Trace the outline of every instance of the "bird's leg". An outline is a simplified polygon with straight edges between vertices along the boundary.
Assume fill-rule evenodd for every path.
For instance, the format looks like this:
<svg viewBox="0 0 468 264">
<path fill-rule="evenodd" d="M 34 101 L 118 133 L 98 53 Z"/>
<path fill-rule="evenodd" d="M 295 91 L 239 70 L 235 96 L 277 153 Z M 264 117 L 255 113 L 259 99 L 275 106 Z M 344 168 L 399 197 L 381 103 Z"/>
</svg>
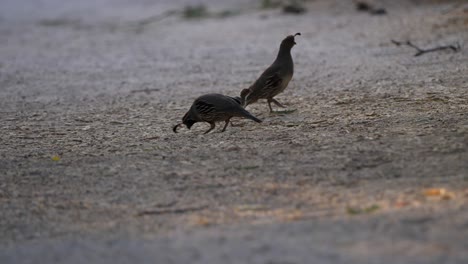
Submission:
<svg viewBox="0 0 468 264">
<path fill-rule="evenodd" d="M 210 124 L 210 129 L 209 129 L 203 134 L 207 134 L 208 133 L 215 128 L 215 122 L 209 122 Z"/>
<path fill-rule="evenodd" d="M 272 112 L 273 114 L 273 111 L 271 105 L 272 99 L 267 99 L 268 106 L 271 114 Z"/>
<path fill-rule="evenodd" d="M 225 124 L 221 132 L 224 132 L 226 129 L 230 121 L 230 118 L 228 118 L 225 122 Z"/>
<path fill-rule="evenodd" d="M 285 106 L 280 103 L 275 99 L 272 98 L 271 101 L 272 102 L 279 107 L 283 108 L 287 108 Z"/>
</svg>

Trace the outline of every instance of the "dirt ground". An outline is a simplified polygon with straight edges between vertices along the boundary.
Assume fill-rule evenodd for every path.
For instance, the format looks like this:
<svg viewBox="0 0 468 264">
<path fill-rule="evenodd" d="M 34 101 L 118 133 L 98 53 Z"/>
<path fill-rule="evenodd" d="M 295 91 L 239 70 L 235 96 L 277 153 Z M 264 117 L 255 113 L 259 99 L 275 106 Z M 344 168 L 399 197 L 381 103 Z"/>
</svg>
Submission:
<svg viewBox="0 0 468 264">
<path fill-rule="evenodd" d="M 352 1 L 306 1 L 307 12 L 300 15 L 283 14 L 279 8 L 260 8 L 260 1 L 204 1 L 208 11 L 193 19 L 184 9 L 191 1 L 106 0 L 96 1 L 6 1 L 0 2 L 0 263 L 128 263 L 132 261 L 153 263 L 468 263 L 468 4 L 464 1 L 374 1 L 376 6 L 385 8 L 388 14 L 378 16 L 356 11 Z M 276 98 L 294 111 L 270 114 L 265 101 L 246 108 L 265 122 L 259 124 L 246 120 L 234 120 L 236 126 L 202 135 L 209 125 L 200 123 L 175 135 L 170 128 L 179 121 L 194 99 L 203 93 L 216 92 L 234 96 L 247 86 L 273 61 L 280 41 L 288 34 L 302 32 L 293 51 L 295 75 L 287 90 Z M 414 57 L 414 48 L 393 45 L 391 40 L 410 41 L 424 48 L 460 43 L 460 52 L 440 51 Z"/>
</svg>

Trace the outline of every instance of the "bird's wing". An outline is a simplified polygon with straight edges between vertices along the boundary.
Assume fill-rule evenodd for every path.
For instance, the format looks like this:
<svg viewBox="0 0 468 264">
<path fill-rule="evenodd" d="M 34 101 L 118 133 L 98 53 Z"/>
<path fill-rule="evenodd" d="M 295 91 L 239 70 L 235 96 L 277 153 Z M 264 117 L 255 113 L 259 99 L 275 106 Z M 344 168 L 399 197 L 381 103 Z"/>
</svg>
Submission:
<svg viewBox="0 0 468 264">
<path fill-rule="evenodd" d="M 264 89 L 273 89 L 280 86 L 283 80 L 280 76 L 278 72 L 276 72 L 266 77 L 265 83 L 264 85 Z"/>
<path fill-rule="evenodd" d="M 197 100 L 194 105 L 198 113 L 204 115 L 202 114 L 207 114 L 211 113 L 216 110 L 216 109 L 215 105 L 205 100 Z"/>
<path fill-rule="evenodd" d="M 271 89 L 279 86 L 282 82 L 283 81 L 280 74 L 280 69 L 277 65 L 273 64 L 262 73 L 262 74 L 251 87 L 251 88 L 255 93 L 255 90 L 267 91 Z"/>
<path fill-rule="evenodd" d="M 221 112 L 227 112 L 231 111 L 240 105 L 235 99 L 228 96 L 223 95 L 219 94 L 208 94 L 196 100 L 195 105 L 196 108 L 201 114 L 210 113 L 214 111 Z"/>
<path fill-rule="evenodd" d="M 238 96 L 234 97 L 229 96 L 229 98 L 233 99 L 234 101 L 240 105 L 242 104 L 242 100 L 241 97 Z"/>
<path fill-rule="evenodd" d="M 204 114 L 213 115 L 211 116 L 222 115 L 223 117 L 236 116 L 243 117 L 251 119 L 257 122 L 261 122 L 261 120 L 255 117 L 243 108 L 240 103 L 240 98 L 236 97 L 232 97 L 219 94 L 208 94 L 196 100 L 195 105 L 200 114 Z"/>
<path fill-rule="evenodd" d="M 258 99 L 271 97 L 279 87 L 281 87 L 283 80 L 280 76 L 278 72 L 273 72 L 268 75 L 264 74 L 254 83 L 250 89 L 252 91 L 249 97 Z"/>
</svg>

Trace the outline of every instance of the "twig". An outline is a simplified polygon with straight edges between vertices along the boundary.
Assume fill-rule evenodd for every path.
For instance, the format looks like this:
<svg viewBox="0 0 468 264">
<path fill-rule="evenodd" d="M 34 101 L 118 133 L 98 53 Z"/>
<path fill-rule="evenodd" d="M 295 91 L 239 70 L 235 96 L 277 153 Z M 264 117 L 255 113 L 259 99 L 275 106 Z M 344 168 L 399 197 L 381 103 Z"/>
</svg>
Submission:
<svg viewBox="0 0 468 264">
<path fill-rule="evenodd" d="M 150 94 L 152 92 L 156 92 L 160 90 L 161 89 L 155 88 L 144 88 L 146 89 L 133 90 L 129 92 L 132 93 L 143 93 Z"/>
<path fill-rule="evenodd" d="M 162 208 L 166 208 L 171 207 L 177 204 L 177 201 L 175 200 L 172 201 L 163 203 L 158 203 L 153 205 L 153 207 Z"/>
<path fill-rule="evenodd" d="M 151 16 L 141 20 L 137 21 L 137 24 L 140 26 L 145 26 L 149 24 L 157 22 L 163 19 L 172 15 L 176 14 L 179 11 L 173 10 L 169 10 L 161 14 Z"/>
<path fill-rule="evenodd" d="M 151 136 L 153 137 L 141 138 L 144 140 L 153 140 L 161 138 L 158 136 Z"/>
<path fill-rule="evenodd" d="M 458 43 L 455 45 L 438 46 L 433 48 L 427 49 L 422 49 L 415 45 L 409 41 L 403 42 L 392 40 L 390 41 L 397 46 L 405 45 L 413 48 L 417 50 L 417 53 L 415 53 L 414 57 L 420 56 L 426 53 L 449 49 L 453 51 L 454 52 L 459 52 L 461 49 L 460 44 Z"/>
<path fill-rule="evenodd" d="M 136 28 L 136 32 L 138 33 L 142 33 L 146 27 L 147 26 L 153 23 L 159 22 L 160 21 L 166 18 L 178 13 L 178 11 L 174 10 L 169 10 L 161 14 L 151 16 L 144 19 L 142 19 L 138 21 L 132 22 L 130 26 L 132 26 L 132 25 Z"/>
<path fill-rule="evenodd" d="M 309 122 L 309 124 L 317 124 L 329 121 L 326 119 L 322 119 L 324 120 L 320 120 Z"/>
<path fill-rule="evenodd" d="M 137 213 L 137 216 L 149 215 L 153 215 L 172 214 L 180 214 L 184 213 L 197 211 L 202 210 L 207 208 L 208 206 L 204 205 L 206 206 L 193 207 L 179 208 L 170 209 L 150 210 L 142 211 Z"/>
<path fill-rule="evenodd" d="M 119 125 L 123 125 L 128 124 L 120 121 L 114 120 L 109 122 L 110 124 Z"/>
<path fill-rule="evenodd" d="M 40 136 L 33 136 L 35 137 L 31 136 L 19 136 L 16 138 L 21 139 L 30 139 L 32 140 L 41 139 L 44 137 Z"/>
</svg>

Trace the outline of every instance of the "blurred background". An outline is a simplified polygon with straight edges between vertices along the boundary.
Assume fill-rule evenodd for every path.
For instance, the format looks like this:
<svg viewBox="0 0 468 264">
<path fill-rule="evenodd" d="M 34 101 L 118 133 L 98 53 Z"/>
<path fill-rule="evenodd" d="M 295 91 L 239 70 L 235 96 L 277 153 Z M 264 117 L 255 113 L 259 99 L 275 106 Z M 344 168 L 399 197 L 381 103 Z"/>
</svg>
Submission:
<svg viewBox="0 0 468 264">
<path fill-rule="evenodd" d="M 398 83 L 421 82 L 421 76 L 403 66 L 410 57 L 392 58 L 403 49 L 394 47 L 390 40 L 413 40 L 420 45 L 431 46 L 466 42 L 467 13 L 465 1 L 437 1 L 433 0 L 407 1 L 289 1 L 269 0 L 247 1 L 238 0 L 210 1 L 164 1 L 136 0 L 62 1 L 2 0 L 0 9 L 2 98 L 9 97 L 2 104 L 25 101 L 78 100 L 92 100 L 97 96 L 128 94 L 135 90 L 150 90 L 144 97 L 153 95 L 157 101 L 187 96 L 187 92 L 205 93 L 210 91 L 237 94 L 240 89 L 248 86 L 273 59 L 281 40 L 287 35 L 299 32 L 303 34 L 292 53 L 298 65 L 295 80 L 292 84 L 296 94 L 308 94 L 312 92 L 349 89 L 398 92 Z M 428 66 L 426 76 L 437 75 L 438 69 Z M 388 87 L 396 79 L 401 80 Z"/>
</svg>

